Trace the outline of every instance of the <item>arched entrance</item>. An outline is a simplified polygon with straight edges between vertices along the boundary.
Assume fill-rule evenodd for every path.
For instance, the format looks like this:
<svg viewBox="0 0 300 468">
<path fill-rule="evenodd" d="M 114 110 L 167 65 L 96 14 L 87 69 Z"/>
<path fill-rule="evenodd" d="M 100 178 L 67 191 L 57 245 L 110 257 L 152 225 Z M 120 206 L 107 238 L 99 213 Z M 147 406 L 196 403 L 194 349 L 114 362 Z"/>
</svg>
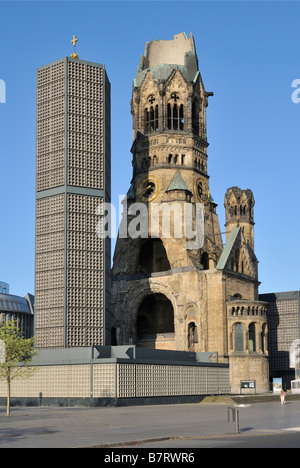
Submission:
<svg viewBox="0 0 300 468">
<path fill-rule="evenodd" d="M 139 265 L 141 270 L 145 273 L 152 273 L 166 271 L 170 270 L 170 264 L 168 260 L 165 248 L 161 239 L 157 238 L 150 238 L 143 243 L 140 250 L 139 259 Z"/>
<path fill-rule="evenodd" d="M 174 349 L 175 338 L 174 329 L 174 312 L 172 303 L 167 297 L 160 293 L 156 293 L 146 296 L 138 308 L 137 319 L 137 346 L 150 348 L 163 349 Z"/>
</svg>

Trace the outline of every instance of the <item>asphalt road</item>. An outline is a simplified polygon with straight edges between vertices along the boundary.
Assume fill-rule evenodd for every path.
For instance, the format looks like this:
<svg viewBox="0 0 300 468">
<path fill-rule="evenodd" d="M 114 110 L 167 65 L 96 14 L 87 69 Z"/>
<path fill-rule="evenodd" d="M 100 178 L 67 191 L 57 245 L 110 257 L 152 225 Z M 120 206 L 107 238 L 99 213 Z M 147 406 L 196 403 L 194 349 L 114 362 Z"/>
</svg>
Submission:
<svg viewBox="0 0 300 468">
<path fill-rule="evenodd" d="M 142 443 L 127 447 L 123 450 L 138 448 L 136 449 L 150 449 L 158 454 L 160 450 L 166 451 L 169 449 L 176 450 L 176 452 L 193 449 L 210 448 L 267 448 L 265 449 L 273 448 L 277 449 L 282 448 L 300 448 L 300 432 L 280 431 L 282 432 L 274 432 L 267 434 L 244 435 L 244 434 L 228 436 L 214 437 L 187 438 L 148 443 Z"/>
</svg>

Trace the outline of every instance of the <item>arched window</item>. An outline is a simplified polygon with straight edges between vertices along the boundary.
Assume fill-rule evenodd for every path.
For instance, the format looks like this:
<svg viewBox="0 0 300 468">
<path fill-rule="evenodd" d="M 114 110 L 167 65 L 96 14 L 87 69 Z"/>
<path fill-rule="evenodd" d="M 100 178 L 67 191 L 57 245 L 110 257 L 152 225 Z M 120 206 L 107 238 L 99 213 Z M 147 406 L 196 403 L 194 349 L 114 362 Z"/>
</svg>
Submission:
<svg viewBox="0 0 300 468">
<path fill-rule="evenodd" d="M 241 323 L 237 323 L 235 326 L 235 351 L 238 352 L 244 352 L 244 329 L 242 324 Z"/>
<path fill-rule="evenodd" d="M 192 119 L 193 133 L 199 135 L 200 128 L 199 123 L 199 103 L 198 101 L 194 101 L 192 105 Z"/>
<path fill-rule="evenodd" d="M 173 92 L 175 93 L 172 93 L 171 98 L 173 102 L 169 102 L 167 106 L 168 124 L 168 129 L 171 130 L 184 130 L 184 109 L 183 104 L 179 105 L 178 106 L 177 102 L 179 99 L 178 93 Z"/>
<path fill-rule="evenodd" d="M 158 130 L 158 105 L 154 106 L 147 107 L 144 112 L 144 130 L 146 134 L 149 133 L 153 132 Z"/>
<path fill-rule="evenodd" d="M 241 294 L 237 293 L 233 295 L 233 298 L 240 300 L 242 299 L 242 298 Z"/>
<path fill-rule="evenodd" d="M 184 130 L 184 109 L 182 104 L 181 103 L 179 110 L 179 128 L 180 130 Z"/>
<path fill-rule="evenodd" d="M 195 322 L 190 322 L 188 325 L 188 350 L 193 352 L 194 350 L 195 352 L 195 344 L 198 343 L 198 339 L 197 324 L 196 326 Z"/>
<path fill-rule="evenodd" d="M 255 327 L 255 323 L 251 323 L 249 327 L 249 351 L 251 352 L 255 352 L 256 350 L 256 344 Z"/>
<path fill-rule="evenodd" d="M 264 324 L 262 328 L 261 339 L 261 349 L 264 354 L 266 351 L 265 347 L 266 339 L 266 324 Z"/>
</svg>

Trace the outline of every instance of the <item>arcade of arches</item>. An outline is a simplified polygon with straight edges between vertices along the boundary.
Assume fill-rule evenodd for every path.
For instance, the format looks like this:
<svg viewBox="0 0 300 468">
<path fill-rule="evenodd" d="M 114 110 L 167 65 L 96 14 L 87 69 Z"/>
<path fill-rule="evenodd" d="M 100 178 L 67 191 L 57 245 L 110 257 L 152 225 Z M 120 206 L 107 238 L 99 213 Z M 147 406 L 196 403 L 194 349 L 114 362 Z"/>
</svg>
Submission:
<svg viewBox="0 0 300 468">
<path fill-rule="evenodd" d="M 138 345 L 154 348 L 157 347 L 156 342 L 158 338 L 158 335 L 162 335 L 160 339 L 160 346 L 173 347 L 170 342 L 174 342 L 174 310 L 171 302 L 167 297 L 159 293 L 157 294 L 150 294 L 143 300 L 139 307 L 137 317 L 137 339 Z M 161 340 L 169 342 L 165 346 Z"/>
</svg>

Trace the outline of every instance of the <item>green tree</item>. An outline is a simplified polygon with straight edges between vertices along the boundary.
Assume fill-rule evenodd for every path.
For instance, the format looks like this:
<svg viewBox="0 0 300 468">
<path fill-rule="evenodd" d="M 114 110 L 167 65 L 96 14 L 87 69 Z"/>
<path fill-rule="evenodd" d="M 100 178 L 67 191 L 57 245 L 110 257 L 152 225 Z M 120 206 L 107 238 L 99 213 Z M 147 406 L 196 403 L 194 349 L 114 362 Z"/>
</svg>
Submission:
<svg viewBox="0 0 300 468">
<path fill-rule="evenodd" d="M 7 416 L 10 416 L 10 403 L 11 383 L 15 378 L 30 377 L 35 370 L 35 368 L 27 366 L 28 364 L 36 353 L 34 346 L 35 342 L 35 338 L 25 339 L 15 320 L 11 320 L 7 323 L 4 323 L 0 328 L 0 340 L 2 352 L 0 354 L 0 379 L 6 380 L 7 386 Z"/>
</svg>

